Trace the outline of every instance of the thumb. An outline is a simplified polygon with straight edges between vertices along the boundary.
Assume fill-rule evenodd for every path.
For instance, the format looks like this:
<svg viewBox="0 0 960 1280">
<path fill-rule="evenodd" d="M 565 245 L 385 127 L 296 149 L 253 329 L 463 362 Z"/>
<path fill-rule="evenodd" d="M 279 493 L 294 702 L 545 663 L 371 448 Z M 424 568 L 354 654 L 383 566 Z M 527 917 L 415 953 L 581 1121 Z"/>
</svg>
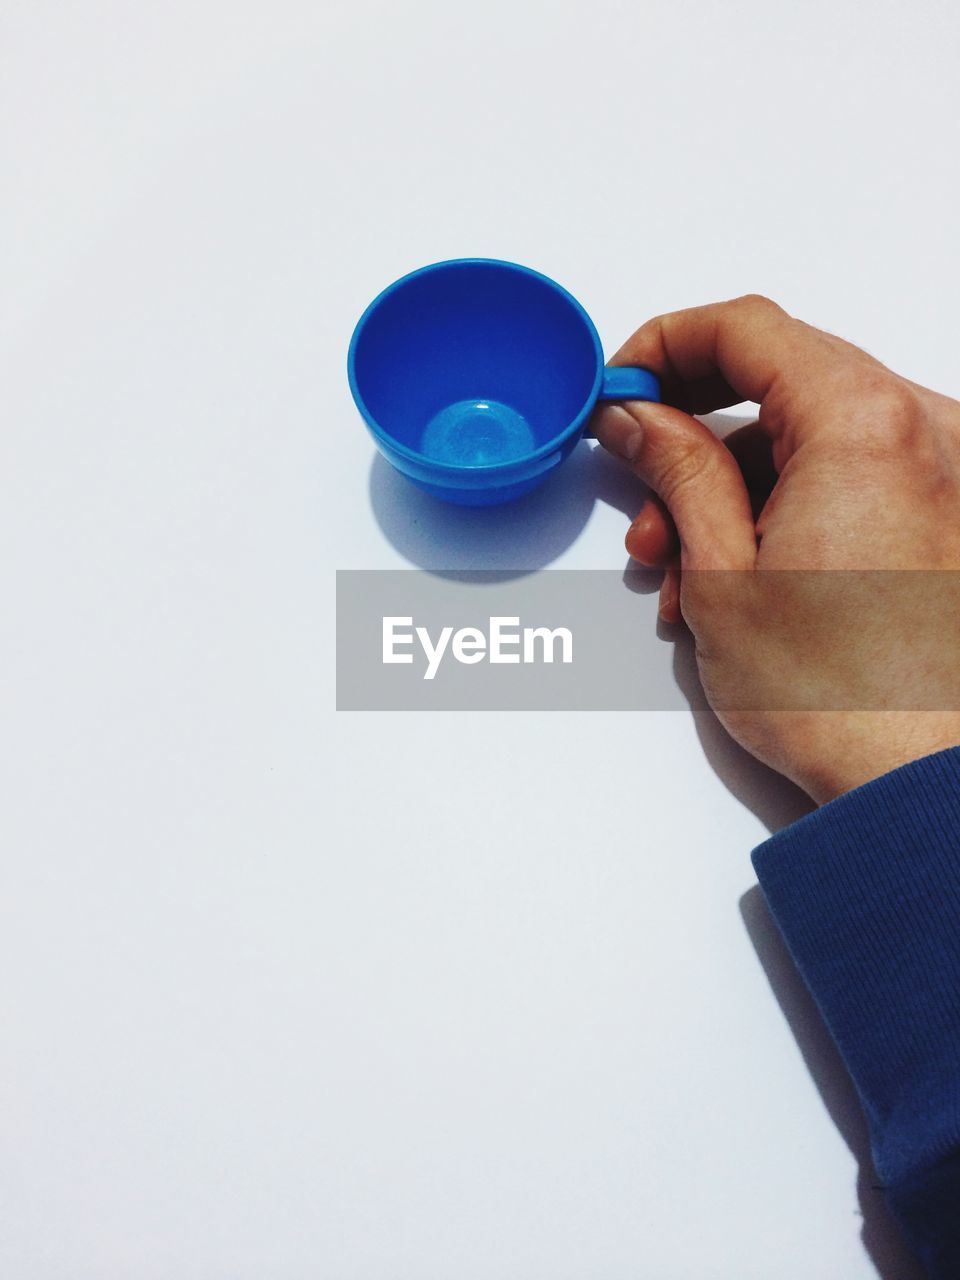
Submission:
<svg viewBox="0 0 960 1280">
<path fill-rule="evenodd" d="M 753 569 L 756 558 L 756 535 L 749 496 L 738 466 L 730 451 L 700 422 L 674 407 L 642 400 L 603 404 L 596 413 L 593 426 L 601 445 L 628 463 L 637 476 L 655 492 L 670 512 L 680 538 L 682 567 L 692 569 Z"/>
</svg>

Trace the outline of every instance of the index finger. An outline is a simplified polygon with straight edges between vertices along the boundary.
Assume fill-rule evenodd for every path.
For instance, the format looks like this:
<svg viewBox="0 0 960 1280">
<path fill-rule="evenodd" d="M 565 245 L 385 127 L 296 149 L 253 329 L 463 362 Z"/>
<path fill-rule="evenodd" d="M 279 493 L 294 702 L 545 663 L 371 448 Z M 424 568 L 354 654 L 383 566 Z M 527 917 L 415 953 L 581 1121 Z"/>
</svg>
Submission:
<svg viewBox="0 0 960 1280">
<path fill-rule="evenodd" d="M 741 298 L 666 314 L 648 321 L 621 347 L 610 363 L 616 365 L 640 365 L 660 375 L 666 401 L 690 412 L 705 413 L 747 400 L 763 404 L 781 380 L 808 376 L 830 355 L 829 337 L 793 318 L 775 303 L 758 295 L 747 295 Z"/>
</svg>

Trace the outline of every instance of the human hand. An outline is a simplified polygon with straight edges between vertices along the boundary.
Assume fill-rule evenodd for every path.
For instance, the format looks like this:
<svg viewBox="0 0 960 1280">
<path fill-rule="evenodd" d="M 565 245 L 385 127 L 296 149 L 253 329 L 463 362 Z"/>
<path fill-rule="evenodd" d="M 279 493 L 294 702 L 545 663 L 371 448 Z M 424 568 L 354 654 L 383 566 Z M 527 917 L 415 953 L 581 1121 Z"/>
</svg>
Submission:
<svg viewBox="0 0 960 1280">
<path fill-rule="evenodd" d="M 652 319 L 628 340 L 610 363 L 647 366 L 662 378 L 666 403 L 604 404 L 592 423 L 601 445 L 624 460 L 652 491 L 626 535 L 626 548 L 640 563 L 666 568 L 660 602 L 660 617 L 690 626 L 706 696 L 726 728 L 750 753 L 800 784 L 820 803 L 918 757 L 960 742 L 960 574 L 886 571 L 960 570 L 960 403 L 901 378 L 860 349 L 790 317 L 767 298 L 750 296 Z M 746 401 L 760 404 L 758 422 L 721 441 L 692 416 Z"/>
</svg>

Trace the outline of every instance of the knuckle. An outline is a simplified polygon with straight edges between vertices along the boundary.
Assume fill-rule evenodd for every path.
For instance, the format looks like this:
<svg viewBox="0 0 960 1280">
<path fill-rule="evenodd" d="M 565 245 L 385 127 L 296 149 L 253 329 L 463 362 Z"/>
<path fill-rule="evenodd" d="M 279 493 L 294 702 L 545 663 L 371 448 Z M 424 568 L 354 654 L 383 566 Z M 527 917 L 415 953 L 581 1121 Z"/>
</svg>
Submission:
<svg viewBox="0 0 960 1280">
<path fill-rule="evenodd" d="M 779 314 L 785 314 L 778 304 L 766 296 L 758 293 L 747 293 L 732 300 L 731 306 L 748 313 L 754 314 L 765 313 L 770 315 Z"/>
<path fill-rule="evenodd" d="M 923 432 L 925 418 L 920 400 L 911 387 L 893 375 L 879 372 L 865 381 L 861 372 L 856 398 L 858 403 L 855 416 L 856 435 L 859 443 L 880 456 L 898 456 L 917 447 Z"/>
</svg>

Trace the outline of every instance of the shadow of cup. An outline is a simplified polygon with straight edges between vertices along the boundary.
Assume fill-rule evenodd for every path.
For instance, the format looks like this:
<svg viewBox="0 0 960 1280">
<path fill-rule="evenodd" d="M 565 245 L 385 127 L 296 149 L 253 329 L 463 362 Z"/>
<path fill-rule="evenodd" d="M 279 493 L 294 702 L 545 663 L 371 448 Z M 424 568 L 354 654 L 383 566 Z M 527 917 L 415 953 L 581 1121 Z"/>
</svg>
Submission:
<svg viewBox="0 0 960 1280">
<path fill-rule="evenodd" d="M 411 564 L 435 573 L 476 569 L 497 570 L 519 576 L 549 566 L 573 544 L 587 524 L 597 502 L 606 502 L 631 519 L 642 505 L 647 490 L 630 472 L 597 445 L 582 441 L 562 468 L 558 468 L 540 487 L 510 503 L 494 507 L 464 507 L 448 504 L 413 486 L 379 454 L 374 455 L 369 474 L 369 496 L 374 517 L 388 541 Z"/>
</svg>

